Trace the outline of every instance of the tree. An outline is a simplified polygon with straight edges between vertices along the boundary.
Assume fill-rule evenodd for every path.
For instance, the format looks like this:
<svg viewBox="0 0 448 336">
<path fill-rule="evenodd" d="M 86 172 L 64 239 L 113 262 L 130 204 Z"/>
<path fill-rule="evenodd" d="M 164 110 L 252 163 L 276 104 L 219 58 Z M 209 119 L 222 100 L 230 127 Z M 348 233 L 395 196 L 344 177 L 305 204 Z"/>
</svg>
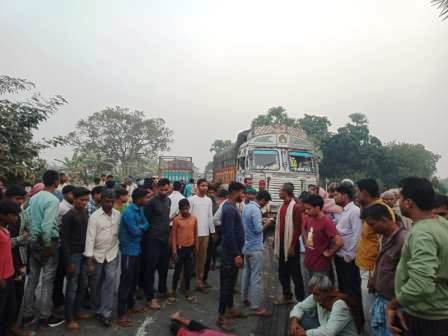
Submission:
<svg viewBox="0 0 448 336">
<path fill-rule="evenodd" d="M 43 98 L 39 93 L 33 93 L 30 97 L 23 100 L 15 101 L 6 98 L 0 99 L 0 175 L 5 177 L 10 181 L 22 180 L 31 176 L 45 167 L 44 161 L 39 158 L 39 151 L 52 145 L 62 144 L 55 138 L 47 140 L 33 141 L 33 131 L 37 130 L 40 124 L 45 121 L 63 105 L 68 102 L 62 97 L 58 95 L 48 99 Z M 7 94 L 12 95 L 19 94 L 23 94 L 35 88 L 35 84 L 25 79 L 14 78 L 7 76 L 0 76 L 0 96 Z"/>
<path fill-rule="evenodd" d="M 95 113 L 86 119 L 80 120 L 77 124 L 77 129 L 64 138 L 82 155 L 86 155 L 89 153 L 101 153 L 105 160 L 99 161 L 109 162 L 113 164 L 112 172 L 117 175 L 123 177 L 130 175 L 134 175 L 146 167 L 141 167 L 141 163 L 145 161 L 156 161 L 160 153 L 169 149 L 169 143 L 172 142 L 172 131 L 166 127 L 164 119 L 154 118 L 145 119 L 145 114 L 141 111 L 130 111 L 128 108 L 118 107 L 112 108 L 107 108 L 99 112 Z"/>
<path fill-rule="evenodd" d="M 281 106 L 273 107 L 268 110 L 266 114 L 258 115 L 252 122 L 252 127 L 272 126 L 279 125 L 288 125 L 288 126 L 300 128 L 299 124 L 294 118 L 290 118 L 286 112 L 286 110 Z"/>
<path fill-rule="evenodd" d="M 384 155 L 381 161 L 382 171 L 382 177 L 385 184 L 389 186 L 394 186 L 398 184 L 401 179 L 410 176 L 417 176 L 431 179 L 435 173 L 437 168 L 437 163 L 440 158 L 440 155 L 435 154 L 428 150 L 422 144 L 415 144 L 391 142 L 384 147 Z"/>
<path fill-rule="evenodd" d="M 321 143 L 329 138 L 331 134 L 329 130 L 331 123 L 327 117 L 316 116 L 312 115 L 305 114 L 302 118 L 298 119 L 298 123 L 300 127 L 306 134 L 309 140 L 311 140 L 315 145 L 319 147 Z"/>
<path fill-rule="evenodd" d="M 448 17 L 448 0 L 431 0 L 431 2 L 441 10 L 440 16 L 444 19 L 447 19 Z"/>
<path fill-rule="evenodd" d="M 216 139 L 211 146 L 210 151 L 210 152 L 215 153 L 215 154 L 220 153 L 229 147 L 233 145 L 232 141 L 230 140 L 224 140 Z"/>
</svg>

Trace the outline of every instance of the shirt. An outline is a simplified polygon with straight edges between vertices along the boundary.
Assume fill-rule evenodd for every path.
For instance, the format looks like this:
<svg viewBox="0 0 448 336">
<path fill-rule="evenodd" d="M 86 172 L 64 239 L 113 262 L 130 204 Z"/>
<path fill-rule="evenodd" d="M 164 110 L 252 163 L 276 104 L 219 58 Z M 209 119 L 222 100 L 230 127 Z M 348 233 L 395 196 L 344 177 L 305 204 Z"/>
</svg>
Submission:
<svg viewBox="0 0 448 336">
<path fill-rule="evenodd" d="M 112 261 L 117 257 L 118 251 L 118 232 L 120 221 L 120 213 L 113 208 L 111 216 L 107 215 L 102 208 L 101 208 L 92 215 L 89 219 L 86 240 L 84 255 L 87 257 L 94 257 L 98 263 L 103 263 L 105 259 L 108 262 Z"/>
<path fill-rule="evenodd" d="M 348 264 L 355 259 L 358 243 L 361 235 L 362 227 L 362 221 L 360 218 L 360 209 L 352 201 L 344 207 L 344 208 L 337 223 L 336 228 L 340 235 L 344 243 L 343 247 L 337 252 L 337 255 L 343 258 Z"/>
<path fill-rule="evenodd" d="M 242 221 L 244 226 L 245 238 L 245 243 L 243 249 L 243 253 L 246 253 L 258 251 L 263 251 L 263 233 L 262 216 L 260 206 L 255 202 L 251 202 L 245 206 L 242 216 Z"/>
<path fill-rule="evenodd" d="M 34 241 L 41 238 L 44 246 L 50 246 L 52 239 L 56 239 L 59 238 L 58 216 L 59 208 L 59 199 L 51 193 L 45 190 L 43 190 L 32 197 L 26 210 L 31 218 L 31 225 L 30 240 Z"/>
<path fill-rule="evenodd" d="M 358 336 L 357 328 L 349 308 L 343 300 L 337 300 L 333 305 L 331 311 L 327 310 L 324 308 L 314 300 L 313 295 L 310 295 L 303 301 L 296 304 L 290 314 L 290 318 L 296 317 L 294 318 L 302 319 L 305 313 L 315 316 L 317 311 L 318 321 L 320 325 L 318 328 L 312 329 L 308 329 L 305 334 L 308 336 Z"/>
<path fill-rule="evenodd" d="M 164 242 L 168 242 L 169 237 L 170 225 L 170 219 L 169 215 L 170 211 L 171 201 L 168 197 L 162 198 L 158 195 L 157 195 L 151 199 L 145 207 L 144 210 L 145 215 L 148 221 L 151 225 L 147 232 L 145 233 L 144 237 L 150 237 Z"/>
<path fill-rule="evenodd" d="M 373 277 L 373 284 L 376 292 L 388 300 L 392 300 L 395 296 L 395 289 L 394 284 L 395 272 L 399 262 L 402 248 L 409 232 L 402 227 L 400 227 L 389 237 L 383 236 L 382 246 L 378 256 Z"/>
<path fill-rule="evenodd" d="M 63 257 L 65 261 L 66 265 L 71 264 L 71 256 L 75 254 L 81 254 L 85 251 L 86 236 L 88 224 L 89 219 L 88 214 L 86 209 L 80 210 L 73 208 L 62 217 L 61 234 L 61 242 L 63 253 Z"/>
<path fill-rule="evenodd" d="M 216 227 L 217 227 L 221 226 L 222 222 L 222 211 L 223 205 L 228 201 L 226 200 L 220 204 L 218 209 L 214 215 L 213 221 L 215 226 Z"/>
<path fill-rule="evenodd" d="M 186 218 L 180 215 L 173 220 L 172 233 L 172 248 L 176 249 L 178 247 L 190 247 L 196 244 L 198 226 L 196 217 L 192 215 Z"/>
<path fill-rule="evenodd" d="M 59 203 L 58 220 L 58 225 L 60 226 L 62 222 L 62 218 L 69 210 L 73 208 L 73 205 L 64 199 Z"/>
<path fill-rule="evenodd" d="M 191 197 L 193 194 L 193 184 L 190 183 L 185 186 L 184 195 L 187 198 Z"/>
<path fill-rule="evenodd" d="M 244 245 L 245 239 L 244 228 L 242 222 L 241 215 L 239 211 L 235 205 L 229 202 L 223 204 L 222 214 L 221 235 L 221 241 L 222 251 L 224 255 L 231 256 L 237 256 L 242 255 L 242 249 Z"/>
<path fill-rule="evenodd" d="M 10 279 L 15 273 L 13 262 L 12 249 L 12 245 L 10 235 L 8 230 L 2 227 L 0 229 L 0 278 L 4 280 Z"/>
<path fill-rule="evenodd" d="M 190 206 L 190 210 L 191 214 L 197 218 L 198 224 L 198 236 L 201 237 L 209 236 L 211 233 L 215 233 L 215 228 L 213 222 L 213 212 L 212 203 L 211 199 L 207 196 L 202 197 L 195 195 L 189 198 Z"/>
<path fill-rule="evenodd" d="M 293 213 L 294 235 L 292 241 L 292 246 L 296 246 L 299 240 L 301 234 L 302 228 L 302 223 L 303 215 L 300 207 L 296 204 L 294 207 Z M 290 202 L 284 202 L 280 209 L 279 217 L 280 221 L 280 241 L 283 242 L 284 238 L 285 227 L 287 210 Z"/>
<path fill-rule="evenodd" d="M 319 218 L 315 218 L 308 216 L 305 219 L 304 226 L 305 256 L 304 263 L 308 270 L 312 272 L 321 272 L 330 270 L 331 266 L 331 259 L 324 256 L 323 252 L 329 248 L 332 242 L 333 238 L 338 234 L 335 226 L 327 216 L 323 215 Z"/>
<path fill-rule="evenodd" d="M 401 253 L 401 257 L 395 275 L 395 288 L 396 296 L 406 312 L 416 317 L 424 319 L 435 320 L 448 319 L 448 220 L 438 217 L 415 222 L 411 228 L 408 240 L 404 245 Z"/>
<path fill-rule="evenodd" d="M 90 200 L 87 205 L 86 207 L 89 215 L 90 216 L 96 211 L 101 208 L 101 205 L 94 202 L 94 200 Z"/>
<path fill-rule="evenodd" d="M 170 218 L 171 218 L 179 213 L 179 202 L 180 200 L 185 198 L 181 193 L 177 191 L 173 191 L 169 196 L 169 197 L 171 201 L 170 214 Z"/>
<path fill-rule="evenodd" d="M 119 238 L 120 250 L 122 255 L 129 256 L 139 256 L 141 253 L 141 242 L 144 232 L 148 230 L 149 226 L 147 219 L 144 214 L 143 208 L 131 203 L 122 214 L 121 222 L 119 232 Z"/>
</svg>

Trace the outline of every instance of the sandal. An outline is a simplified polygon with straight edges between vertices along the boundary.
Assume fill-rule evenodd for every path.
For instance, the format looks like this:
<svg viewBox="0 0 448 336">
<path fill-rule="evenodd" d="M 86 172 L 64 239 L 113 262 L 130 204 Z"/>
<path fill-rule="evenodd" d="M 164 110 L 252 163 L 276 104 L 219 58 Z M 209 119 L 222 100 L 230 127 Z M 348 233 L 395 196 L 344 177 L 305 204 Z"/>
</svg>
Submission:
<svg viewBox="0 0 448 336">
<path fill-rule="evenodd" d="M 256 310 L 253 315 L 256 316 L 265 318 L 263 317 L 272 317 L 270 316 L 274 315 L 265 308 L 261 308 L 257 310 Z"/>
<path fill-rule="evenodd" d="M 157 300 L 151 300 L 146 303 L 146 306 L 152 310 L 160 310 L 161 308 L 161 307 Z"/>
<path fill-rule="evenodd" d="M 191 304 L 196 304 L 198 301 L 196 296 L 187 296 L 186 298 L 187 302 L 189 302 Z"/>
<path fill-rule="evenodd" d="M 170 293 L 168 297 L 167 302 L 169 304 L 174 304 L 176 301 L 176 294 L 174 293 Z"/>
</svg>

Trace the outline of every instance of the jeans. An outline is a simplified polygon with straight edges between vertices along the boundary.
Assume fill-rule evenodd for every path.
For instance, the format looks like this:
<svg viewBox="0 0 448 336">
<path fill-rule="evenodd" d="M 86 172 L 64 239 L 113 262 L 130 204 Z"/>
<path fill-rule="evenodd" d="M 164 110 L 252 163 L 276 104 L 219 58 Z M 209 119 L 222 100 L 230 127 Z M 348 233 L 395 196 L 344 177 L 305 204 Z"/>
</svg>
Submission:
<svg viewBox="0 0 448 336">
<path fill-rule="evenodd" d="M 223 253 L 221 262 L 220 275 L 220 285 L 219 306 L 218 310 L 220 315 L 224 315 L 227 308 L 233 308 L 234 290 L 237 281 L 238 275 L 238 269 L 235 264 L 234 257 L 235 256 L 227 255 Z"/>
<path fill-rule="evenodd" d="M 212 264 L 214 265 L 216 264 L 217 250 L 217 242 L 214 240 L 210 238 L 209 241 L 207 252 L 206 262 L 205 263 L 203 281 L 207 283 L 208 278 L 208 274 L 210 270 Z"/>
<path fill-rule="evenodd" d="M 56 273 L 55 278 L 53 290 L 53 303 L 54 307 L 59 307 L 64 306 L 65 299 L 64 296 L 63 290 L 64 284 L 64 280 L 66 276 L 66 268 L 65 261 L 63 257 L 63 252 L 62 247 L 59 247 L 59 256 L 60 256 Z"/>
<path fill-rule="evenodd" d="M 119 318 L 126 314 L 128 310 L 133 308 L 135 304 L 135 300 L 134 298 L 136 286 L 140 256 L 129 256 L 121 255 L 121 272 L 119 288 L 118 293 L 118 304 L 117 309 Z"/>
<path fill-rule="evenodd" d="M 181 274 L 183 269 L 184 282 L 186 291 L 190 291 L 190 281 L 192 272 L 193 264 L 193 259 L 192 259 L 194 247 L 182 247 L 177 249 L 177 259 L 173 276 L 172 285 L 172 289 L 174 293 L 177 289 L 178 284 Z"/>
<path fill-rule="evenodd" d="M 159 293 L 167 293 L 167 278 L 169 265 L 170 253 L 168 243 L 151 237 L 144 237 L 142 244 L 143 251 L 142 255 L 143 257 L 144 283 L 143 281 L 145 296 L 148 301 L 154 299 L 154 275 L 157 270 L 159 277 L 158 289 Z"/>
<path fill-rule="evenodd" d="M 303 301 L 304 297 L 304 286 L 301 271 L 300 263 L 300 259 L 297 254 L 292 257 L 288 257 L 288 261 L 285 261 L 284 252 L 283 246 L 280 246 L 279 267 L 279 279 L 282 286 L 283 294 L 284 298 L 292 298 L 291 283 L 291 277 L 293 281 L 295 288 L 294 293 L 297 301 L 299 302 Z"/>
<path fill-rule="evenodd" d="M 206 236 L 202 237 L 198 237 L 199 244 L 198 249 L 198 251 L 196 257 L 196 273 L 197 283 L 202 283 L 204 276 L 205 265 L 207 257 L 208 248 L 210 239 L 209 240 L 209 236 Z"/>
<path fill-rule="evenodd" d="M 408 330 L 408 331 L 403 333 L 404 336 L 425 336 L 429 335 L 434 336 L 448 336 L 448 319 L 440 320 L 427 320 L 415 317 L 405 313 L 404 316 Z"/>
<path fill-rule="evenodd" d="M 344 258 L 339 256 L 335 256 L 334 259 L 336 267 L 337 275 L 339 286 L 340 291 L 349 296 L 359 304 L 363 303 L 362 302 L 361 287 L 361 279 L 359 269 L 356 265 L 354 261 L 347 263 Z"/>
<path fill-rule="evenodd" d="M 16 302 L 15 283 L 14 279 L 5 280 L 6 286 L 0 289 L 0 335 L 7 335 L 7 331 L 12 327 L 16 321 L 16 315 L 18 303 Z"/>
<path fill-rule="evenodd" d="M 38 309 L 40 319 L 47 319 L 51 316 L 52 310 L 52 298 L 54 282 L 58 265 L 59 256 L 57 249 L 54 249 L 54 254 L 46 260 L 42 259 L 42 251 L 31 249 L 29 264 L 29 271 L 28 278 L 25 289 L 23 307 L 23 317 L 28 318 L 34 316 L 35 300 L 35 292 L 42 274 L 40 299 L 41 305 Z"/>
<path fill-rule="evenodd" d="M 256 309 L 260 308 L 263 300 L 262 293 L 262 286 L 263 256 L 263 251 L 255 251 L 246 253 L 244 257 L 245 260 L 242 274 L 241 287 L 241 296 L 243 300 L 249 300 L 252 309 Z"/>
<path fill-rule="evenodd" d="M 370 293 L 369 294 L 368 284 L 369 278 L 372 273 L 371 271 L 360 270 L 361 282 L 362 306 L 365 320 L 364 331 L 365 331 L 364 335 L 366 336 L 373 335 L 373 331 L 371 327 L 371 313 L 370 315 L 371 308 L 375 300 L 375 295 Z"/>
<path fill-rule="evenodd" d="M 81 308 L 82 300 L 86 290 L 87 286 L 87 279 L 86 264 L 84 258 L 82 254 L 73 254 L 71 257 L 71 264 L 75 265 L 75 272 L 67 275 L 66 289 L 65 302 L 65 321 L 73 321 L 75 317 L 75 314 L 79 314 Z"/>
<path fill-rule="evenodd" d="M 103 263 L 95 263 L 95 269 L 96 287 L 95 291 L 96 299 L 96 313 L 106 318 L 111 318 L 112 313 L 113 309 L 113 305 L 114 295 L 116 287 L 116 281 L 119 263 L 118 255 L 117 257 L 108 263 L 105 259 Z"/>
<path fill-rule="evenodd" d="M 300 261 L 301 273 L 303 281 L 304 287 L 304 291 L 305 297 L 308 297 L 310 293 L 309 292 L 309 287 L 308 285 L 311 278 L 310 273 L 306 268 L 304 264 L 304 259 L 305 255 L 302 251 L 300 254 Z"/>
</svg>

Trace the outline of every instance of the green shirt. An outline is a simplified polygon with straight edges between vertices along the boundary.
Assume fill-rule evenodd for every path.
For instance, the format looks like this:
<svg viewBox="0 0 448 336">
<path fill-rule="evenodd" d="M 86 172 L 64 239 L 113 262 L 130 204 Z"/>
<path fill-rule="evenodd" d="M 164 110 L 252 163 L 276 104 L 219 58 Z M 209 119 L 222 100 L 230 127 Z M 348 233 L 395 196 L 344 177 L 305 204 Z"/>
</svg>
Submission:
<svg viewBox="0 0 448 336">
<path fill-rule="evenodd" d="M 409 237 L 402 250 L 401 258 L 396 271 L 395 280 L 395 290 L 397 299 L 406 311 L 413 316 L 424 319 L 435 320 L 448 319 L 448 221 L 440 217 L 423 220 L 414 223 L 410 231 Z"/>
<path fill-rule="evenodd" d="M 26 211 L 31 220 L 31 228 L 30 237 L 33 241 L 39 238 L 42 239 L 44 246 L 50 246 L 52 239 L 59 238 L 58 220 L 59 202 L 58 198 L 51 193 L 44 190 L 32 197 L 29 202 L 29 205 Z"/>
</svg>

